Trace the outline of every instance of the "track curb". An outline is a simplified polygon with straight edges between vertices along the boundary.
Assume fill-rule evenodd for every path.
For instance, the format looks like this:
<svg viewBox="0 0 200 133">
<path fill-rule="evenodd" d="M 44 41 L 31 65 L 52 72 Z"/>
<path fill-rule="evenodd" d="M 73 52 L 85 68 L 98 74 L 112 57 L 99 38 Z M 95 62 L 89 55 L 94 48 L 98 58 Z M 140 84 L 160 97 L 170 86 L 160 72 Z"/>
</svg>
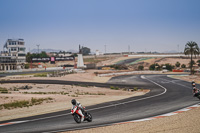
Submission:
<svg viewBox="0 0 200 133">
<path fill-rule="evenodd" d="M 123 122 L 117 123 L 112 124 L 114 125 L 118 125 L 123 124 L 134 123 L 138 122 L 147 121 L 158 119 L 163 118 L 170 116 L 176 115 L 190 110 L 195 109 L 200 107 L 200 104 L 196 104 L 179 110 L 173 112 L 160 115 L 152 117 L 141 119 L 130 121 Z"/>
</svg>

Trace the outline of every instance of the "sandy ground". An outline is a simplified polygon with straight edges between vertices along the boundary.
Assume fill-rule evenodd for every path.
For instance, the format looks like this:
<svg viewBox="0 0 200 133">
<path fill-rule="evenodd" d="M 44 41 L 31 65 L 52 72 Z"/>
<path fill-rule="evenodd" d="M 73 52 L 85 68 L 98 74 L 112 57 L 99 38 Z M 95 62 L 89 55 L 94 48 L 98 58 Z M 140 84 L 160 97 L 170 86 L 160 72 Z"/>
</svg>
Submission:
<svg viewBox="0 0 200 133">
<path fill-rule="evenodd" d="M 95 72 L 107 72 L 110 70 L 85 70 L 85 72 L 84 73 L 80 73 L 68 74 L 64 76 L 58 77 L 33 77 L 33 75 L 20 75 L 8 76 L 0 79 L 3 80 L 15 80 L 15 79 L 17 80 L 22 79 L 20 80 L 36 79 L 53 80 L 60 80 L 71 81 L 75 81 L 92 82 L 97 82 L 104 83 L 108 81 L 111 77 L 100 77 L 96 76 Z M 110 72 L 112 72 L 111 70 Z"/>
<path fill-rule="evenodd" d="M 142 95 L 148 92 L 148 90 L 138 91 L 133 92 L 121 90 L 111 90 L 110 88 L 90 87 L 73 86 L 69 85 L 58 85 L 36 84 L 1 84 L 0 87 L 5 88 L 7 88 L 11 94 L 4 94 L 0 93 L 0 104 L 10 103 L 16 101 L 27 100 L 31 100 L 31 98 L 53 98 L 52 102 L 48 103 L 44 102 L 40 105 L 36 105 L 34 106 L 21 108 L 11 109 L 10 110 L 6 109 L 0 110 L 1 111 L 0 116 L 0 121 L 5 120 L 35 115 L 52 112 L 63 110 L 66 110 L 71 108 L 71 99 L 76 99 L 81 102 L 83 106 L 87 106 L 101 103 L 105 102 L 118 100 L 140 95 Z M 48 93 L 46 94 L 32 94 L 36 92 L 37 92 Z M 25 89 L 23 88 L 27 85 L 32 88 L 30 89 Z M 14 91 L 14 88 L 18 88 L 18 91 Z M 24 94 L 24 93 L 28 93 L 29 94 Z"/>
<path fill-rule="evenodd" d="M 158 62 L 161 66 L 161 64 L 169 63 L 173 65 L 177 64 L 176 63 L 176 62 L 180 62 L 182 64 L 186 64 L 184 65 L 189 66 L 190 58 L 185 59 L 183 58 L 165 58 Z M 192 59 L 196 62 L 196 61 L 200 59 L 197 58 Z"/>
</svg>

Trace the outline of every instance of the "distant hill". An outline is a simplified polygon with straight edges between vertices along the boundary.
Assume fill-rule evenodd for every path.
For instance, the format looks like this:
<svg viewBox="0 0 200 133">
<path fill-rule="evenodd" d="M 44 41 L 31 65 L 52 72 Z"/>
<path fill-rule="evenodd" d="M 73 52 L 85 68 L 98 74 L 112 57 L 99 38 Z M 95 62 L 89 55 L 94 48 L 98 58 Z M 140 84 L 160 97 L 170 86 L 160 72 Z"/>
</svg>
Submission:
<svg viewBox="0 0 200 133">
<path fill-rule="evenodd" d="M 175 50 L 170 50 L 172 51 L 165 51 L 162 53 L 179 53 Z"/>
<path fill-rule="evenodd" d="M 71 49 L 66 52 L 77 53 L 80 51 Z"/>
</svg>

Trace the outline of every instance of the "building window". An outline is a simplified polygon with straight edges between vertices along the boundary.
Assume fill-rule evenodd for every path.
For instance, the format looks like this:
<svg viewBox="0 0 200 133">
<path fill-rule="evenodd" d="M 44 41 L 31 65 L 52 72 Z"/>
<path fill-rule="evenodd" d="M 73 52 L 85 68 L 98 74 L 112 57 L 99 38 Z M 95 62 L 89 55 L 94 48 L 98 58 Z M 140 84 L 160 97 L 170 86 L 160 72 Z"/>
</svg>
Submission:
<svg viewBox="0 0 200 133">
<path fill-rule="evenodd" d="M 19 45 L 24 45 L 24 42 L 19 42 Z"/>
<path fill-rule="evenodd" d="M 25 48 L 19 48 L 19 51 L 21 51 L 25 52 Z"/>
<path fill-rule="evenodd" d="M 27 56 L 24 54 L 19 54 L 18 52 L 18 56 Z"/>
<path fill-rule="evenodd" d="M 16 51 L 16 48 L 11 48 L 11 51 Z"/>
</svg>

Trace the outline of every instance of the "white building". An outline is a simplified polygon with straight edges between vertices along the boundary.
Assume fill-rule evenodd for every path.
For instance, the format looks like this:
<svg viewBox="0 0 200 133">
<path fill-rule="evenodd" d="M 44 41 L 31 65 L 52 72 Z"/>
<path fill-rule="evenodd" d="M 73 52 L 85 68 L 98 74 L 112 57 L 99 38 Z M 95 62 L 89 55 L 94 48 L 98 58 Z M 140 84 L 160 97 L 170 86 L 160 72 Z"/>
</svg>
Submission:
<svg viewBox="0 0 200 133">
<path fill-rule="evenodd" d="M 12 59 L 16 59 L 16 62 L 22 64 L 20 63 L 25 63 L 26 61 L 25 46 L 25 44 L 24 39 L 8 39 L 4 45 L 4 50 L 1 54 L 3 55 L 1 56 L 11 56 Z"/>
<path fill-rule="evenodd" d="M 3 45 L 4 51 L 1 51 L 0 60 L 0 71 L 14 70 L 19 69 L 23 69 L 24 67 L 24 65 L 26 61 L 25 47 L 24 45 L 25 43 L 23 39 L 8 39 L 4 45 L 4 47 Z"/>
<path fill-rule="evenodd" d="M 95 52 L 96 56 L 103 55 L 103 53 L 98 50 L 96 50 L 96 54 Z"/>
</svg>

